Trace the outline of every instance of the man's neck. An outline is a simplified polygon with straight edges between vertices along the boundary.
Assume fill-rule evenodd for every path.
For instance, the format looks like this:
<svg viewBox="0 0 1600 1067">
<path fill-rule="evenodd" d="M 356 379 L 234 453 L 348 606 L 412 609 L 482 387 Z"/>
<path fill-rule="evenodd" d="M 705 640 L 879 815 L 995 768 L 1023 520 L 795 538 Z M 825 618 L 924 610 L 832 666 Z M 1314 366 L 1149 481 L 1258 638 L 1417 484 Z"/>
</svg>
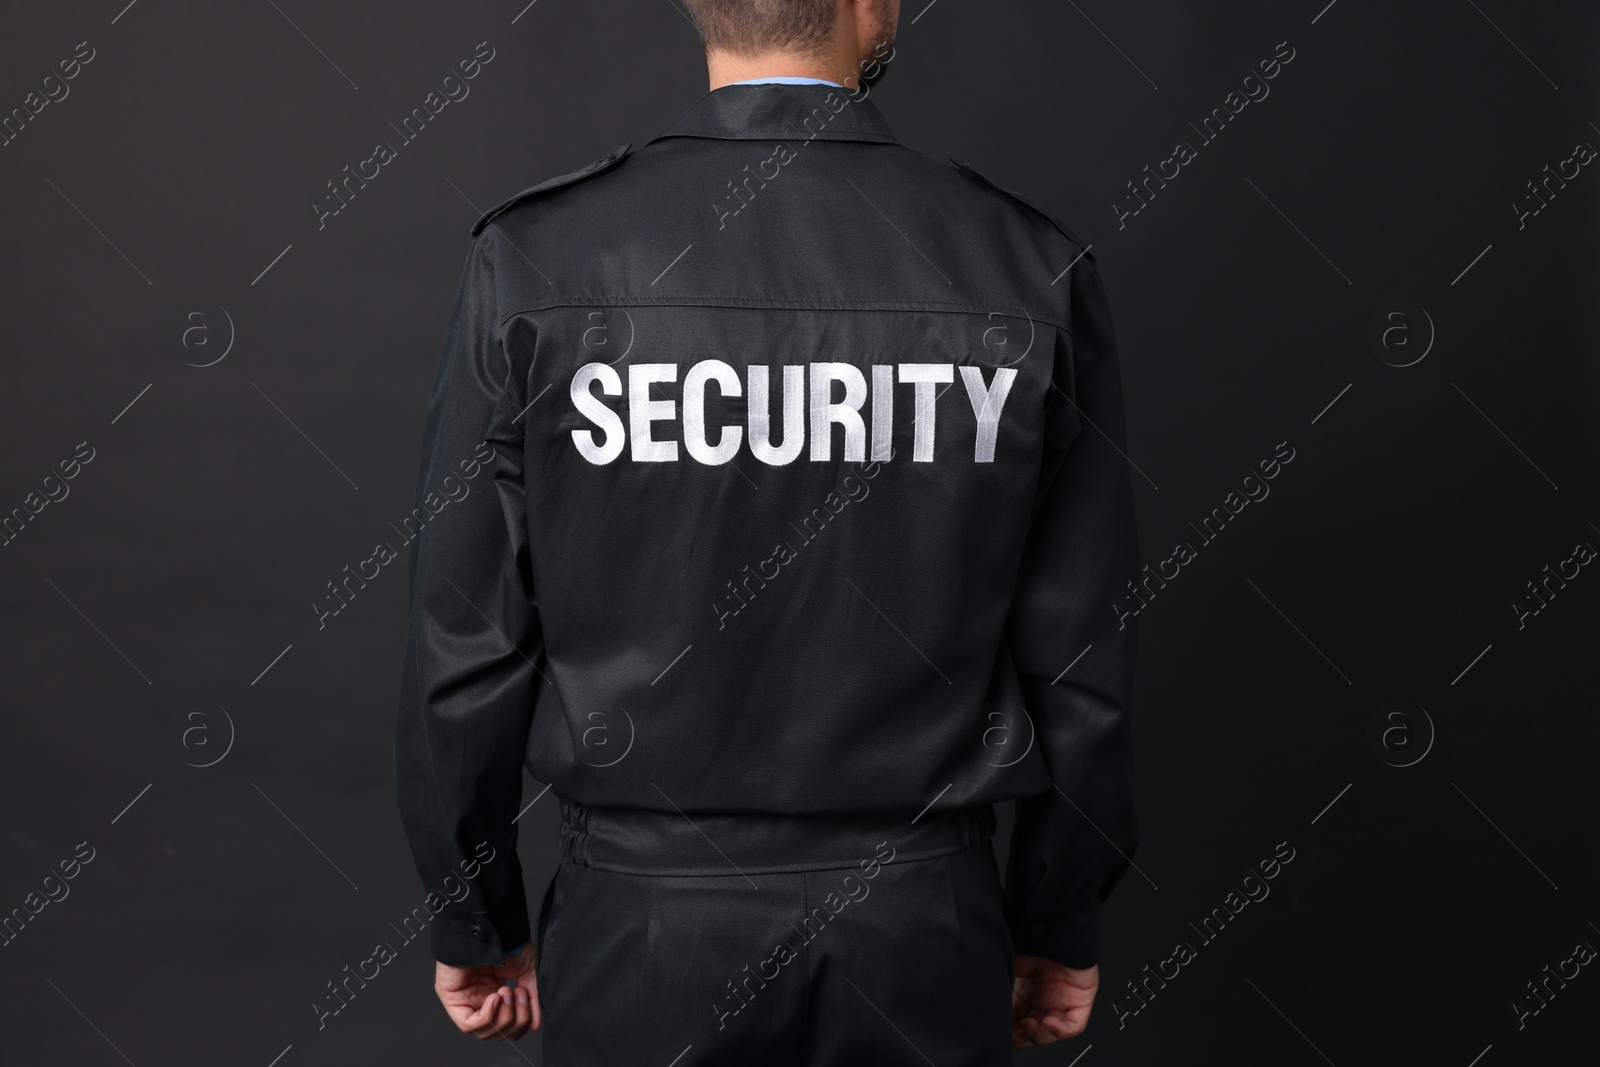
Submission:
<svg viewBox="0 0 1600 1067">
<path fill-rule="evenodd" d="M 854 87 L 856 76 L 855 64 L 843 55 L 801 56 L 785 53 L 772 53 L 756 56 L 738 56 L 714 50 L 707 55 L 709 89 L 714 90 L 734 82 L 780 77 L 802 77 L 819 79 Z"/>
</svg>

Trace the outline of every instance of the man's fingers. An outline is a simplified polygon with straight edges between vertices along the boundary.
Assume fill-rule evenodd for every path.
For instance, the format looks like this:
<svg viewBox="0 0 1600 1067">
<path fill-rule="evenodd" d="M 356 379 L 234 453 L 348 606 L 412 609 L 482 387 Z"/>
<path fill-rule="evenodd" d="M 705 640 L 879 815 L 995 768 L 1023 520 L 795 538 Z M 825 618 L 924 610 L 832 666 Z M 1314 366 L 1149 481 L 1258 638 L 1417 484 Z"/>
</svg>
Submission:
<svg viewBox="0 0 1600 1067">
<path fill-rule="evenodd" d="M 456 1018 L 458 1029 L 481 1040 L 517 1040 L 536 1027 L 537 1009 L 533 991 L 523 987 L 502 986 L 490 993 L 474 1011 Z"/>
<path fill-rule="evenodd" d="M 505 1037 L 505 1032 L 513 1027 L 516 1015 L 515 990 L 510 987 L 502 987 L 497 992 L 499 1006 L 491 1023 L 479 1037 L 484 1040 L 501 1039 Z"/>
<path fill-rule="evenodd" d="M 1077 1036 L 1082 1033 L 1085 1027 L 1086 1019 L 1081 1018 L 1075 1013 L 1051 1013 L 1045 1015 L 1039 1022 L 1057 1039 L 1065 1039 Z"/>
<path fill-rule="evenodd" d="M 1014 1047 L 1029 1047 L 1045 1045 L 1078 1036 L 1085 1030 L 1086 1017 L 1070 1013 L 1047 1013 L 1031 1015 L 1014 1022 Z"/>
<path fill-rule="evenodd" d="M 463 1033 L 476 1034 L 491 1022 L 498 1005 L 498 990 L 486 996 L 476 1009 L 456 1020 L 458 1027 Z"/>
<path fill-rule="evenodd" d="M 499 1035 L 507 1040 L 519 1040 L 528 1030 L 532 1020 L 532 1010 L 528 990 L 520 986 L 513 991 L 513 1004 L 514 1010 L 512 1024 Z"/>
<path fill-rule="evenodd" d="M 458 1021 L 458 1027 L 465 1033 L 482 1038 L 493 1034 L 498 1021 L 497 1016 L 505 1009 L 505 1002 L 502 991 L 504 987 L 489 994 L 474 1012 Z"/>
<path fill-rule="evenodd" d="M 1030 1016 L 1025 1022 L 1029 1039 L 1037 1046 L 1046 1045 L 1058 1040 L 1057 1036 L 1047 1029 L 1039 1018 Z"/>
<path fill-rule="evenodd" d="M 1085 1031 L 1098 986 L 1098 968 L 1074 970 L 1049 961 L 1018 956 L 1012 993 L 1013 1047 L 1022 1048 L 1049 1044 L 1079 1036 Z"/>
</svg>

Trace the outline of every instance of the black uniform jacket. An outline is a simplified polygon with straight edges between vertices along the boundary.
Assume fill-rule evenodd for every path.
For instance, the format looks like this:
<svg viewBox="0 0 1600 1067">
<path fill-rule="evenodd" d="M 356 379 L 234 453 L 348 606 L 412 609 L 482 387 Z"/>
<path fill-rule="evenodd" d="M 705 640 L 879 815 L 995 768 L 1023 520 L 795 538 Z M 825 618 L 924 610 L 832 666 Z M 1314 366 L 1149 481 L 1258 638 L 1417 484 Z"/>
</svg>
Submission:
<svg viewBox="0 0 1600 1067">
<path fill-rule="evenodd" d="M 580 804 L 677 812 L 901 816 L 1021 798 L 1005 881 L 1015 951 L 1085 967 L 1096 960 L 1099 909 L 1137 843 L 1128 758 L 1135 621 L 1118 602 L 1139 567 L 1118 364 L 1105 294 L 1089 249 L 1040 208 L 991 184 L 967 165 L 938 163 L 898 143 L 871 99 L 825 85 L 732 85 L 709 93 L 665 134 L 511 198 L 476 224 L 426 414 L 410 558 L 410 614 L 397 733 L 397 794 L 406 832 L 430 903 L 433 954 L 453 965 L 496 963 L 529 939 L 528 908 L 515 852 L 524 770 Z"/>
</svg>

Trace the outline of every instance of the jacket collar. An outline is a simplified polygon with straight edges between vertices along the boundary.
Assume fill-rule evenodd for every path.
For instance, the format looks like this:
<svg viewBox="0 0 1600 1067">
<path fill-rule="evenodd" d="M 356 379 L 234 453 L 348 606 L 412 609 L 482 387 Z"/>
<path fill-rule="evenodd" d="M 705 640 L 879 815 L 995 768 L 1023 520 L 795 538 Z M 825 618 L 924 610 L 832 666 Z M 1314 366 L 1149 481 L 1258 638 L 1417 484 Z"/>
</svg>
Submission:
<svg viewBox="0 0 1600 1067">
<path fill-rule="evenodd" d="M 672 126 L 652 141 L 673 137 L 766 140 L 830 140 L 899 143 L 871 99 L 871 88 L 856 93 L 829 85 L 768 84 L 728 85 L 707 93 Z"/>
</svg>

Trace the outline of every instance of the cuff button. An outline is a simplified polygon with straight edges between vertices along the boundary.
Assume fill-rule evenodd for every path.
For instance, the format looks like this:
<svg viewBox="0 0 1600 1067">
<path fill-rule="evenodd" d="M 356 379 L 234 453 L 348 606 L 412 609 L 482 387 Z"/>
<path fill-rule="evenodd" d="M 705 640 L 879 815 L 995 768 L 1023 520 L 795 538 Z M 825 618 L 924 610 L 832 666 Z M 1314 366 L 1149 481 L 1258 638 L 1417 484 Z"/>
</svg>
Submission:
<svg viewBox="0 0 1600 1067">
<path fill-rule="evenodd" d="M 467 927 L 467 933 L 473 940 L 480 943 L 486 941 L 486 934 L 484 930 L 481 926 L 475 924 Z"/>
<path fill-rule="evenodd" d="M 1045 934 L 1047 929 L 1046 925 L 1041 922 L 1033 922 L 1028 928 L 1029 933 L 1034 936 L 1041 936 Z"/>
</svg>

